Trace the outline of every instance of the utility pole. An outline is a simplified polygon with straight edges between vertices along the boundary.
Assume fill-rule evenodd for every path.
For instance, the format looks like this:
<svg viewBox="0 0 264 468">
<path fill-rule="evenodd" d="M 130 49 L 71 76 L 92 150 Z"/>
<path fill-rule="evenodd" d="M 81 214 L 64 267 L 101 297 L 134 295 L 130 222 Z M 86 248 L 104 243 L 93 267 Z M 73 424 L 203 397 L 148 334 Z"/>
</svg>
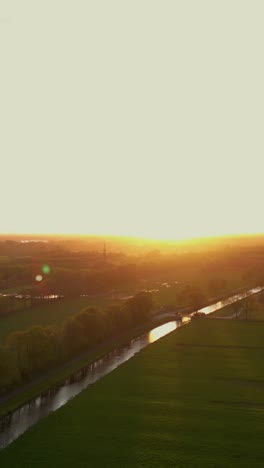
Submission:
<svg viewBox="0 0 264 468">
<path fill-rule="evenodd" d="M 106 260 L 106 245 L 104 242 L 103 255 L 103 263 L 105 266 Z"/>
</svg>

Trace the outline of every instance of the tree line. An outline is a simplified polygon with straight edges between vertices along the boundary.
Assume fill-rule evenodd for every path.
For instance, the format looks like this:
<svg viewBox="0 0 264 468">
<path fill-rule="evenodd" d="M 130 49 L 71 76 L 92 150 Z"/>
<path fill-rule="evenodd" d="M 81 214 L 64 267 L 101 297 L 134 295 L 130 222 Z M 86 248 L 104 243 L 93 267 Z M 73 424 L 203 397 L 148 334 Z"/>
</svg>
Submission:
<svg viewBox="0 0 264 468">
<path fill-rule="evenodd" d="M 94 307 L 86 308 L 68 318 L 61 328 L 54 325 L 46 326 L 36 326 L 24 331 L 17 331 L 9 335 L 6 340 L 5 345 L 0 347 L 0 393 L 5 393 L 13 387 L 31 380 L 36 376 L 55 367 L 103 342 L 105 340 L 117 336 L 124 331 L 144 323 L 150 316 L 153 305 L 153 299 L 151 293 L 141 291 L 121 305 L 113 305 L 104 311 Z"/>
</svg>

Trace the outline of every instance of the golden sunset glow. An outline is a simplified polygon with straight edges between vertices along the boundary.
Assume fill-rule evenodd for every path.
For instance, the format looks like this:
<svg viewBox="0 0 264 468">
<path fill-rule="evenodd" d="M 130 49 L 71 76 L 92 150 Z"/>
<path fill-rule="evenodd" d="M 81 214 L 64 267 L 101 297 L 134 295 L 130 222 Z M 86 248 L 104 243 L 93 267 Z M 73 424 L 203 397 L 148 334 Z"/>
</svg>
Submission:
<svg viewBox="0 0 264 468">
<path fill-rule="evenodd" d="M 55 1 L 37 2 L 1 1 L 0 12 L 1 64 L 0 154 L 3 168 L 0 187 L 1 207 L 1 233 L 69 233 L 138 236 L 156 239 L 177 239 L 228 234 L 264 232 L 264 220 L 259 206 L 264 194 L 262 169 L 264 149 L 263 139 L 264 77 L 262 60 L 263 28 L 263 6 L 261 2 L 234 1 L 229 3 L 203 0 L 199 2 L 177 2 L 144 1 L 140 3 L 119 1 L 103 2 L 103 8 L 96 2 L 69 2 Z"/>
</svg>

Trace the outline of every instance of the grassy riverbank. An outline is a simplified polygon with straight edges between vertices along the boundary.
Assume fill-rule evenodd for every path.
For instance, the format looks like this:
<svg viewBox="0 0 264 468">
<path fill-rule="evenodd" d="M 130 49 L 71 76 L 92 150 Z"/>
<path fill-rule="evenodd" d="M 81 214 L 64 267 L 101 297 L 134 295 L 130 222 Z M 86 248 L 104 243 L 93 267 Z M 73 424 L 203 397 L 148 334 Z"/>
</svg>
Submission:
<svg viewBox="0 0 264 468">
<path fill-rule="evenodd" d="M 262 467 L 264 454 L 263 440 L 264 382 L 264 324 L 239 321 L 228 321 L 200 320 L 180 329 L 152 345 L 89 388 L 65 406 L 31 429 L 6 449 L 0 452 L 0 467 L 48 466 L 55 467 L 135 467 L 221 467 Z"/>
</svg>

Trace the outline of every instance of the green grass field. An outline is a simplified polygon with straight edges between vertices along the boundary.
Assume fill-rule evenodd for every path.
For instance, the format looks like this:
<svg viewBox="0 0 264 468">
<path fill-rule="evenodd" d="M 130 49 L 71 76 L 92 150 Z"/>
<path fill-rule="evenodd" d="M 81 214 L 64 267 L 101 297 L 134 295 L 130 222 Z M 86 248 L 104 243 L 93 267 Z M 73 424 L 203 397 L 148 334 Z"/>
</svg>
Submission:
<svg viewBox="0 0 264 468">
<path fill-rule="evenodd" d="M 38 424 L 7 448 L 0 452 L 0 467 L 73 467 L 154 467 L 217 467 L 263 467 L 264 459 L 263 430 L 264 432 L 264 324 L 230 321 L 201 320 L 184 327 L 155 343 L 88 389 L 68 404 Z"/>
</svg>

